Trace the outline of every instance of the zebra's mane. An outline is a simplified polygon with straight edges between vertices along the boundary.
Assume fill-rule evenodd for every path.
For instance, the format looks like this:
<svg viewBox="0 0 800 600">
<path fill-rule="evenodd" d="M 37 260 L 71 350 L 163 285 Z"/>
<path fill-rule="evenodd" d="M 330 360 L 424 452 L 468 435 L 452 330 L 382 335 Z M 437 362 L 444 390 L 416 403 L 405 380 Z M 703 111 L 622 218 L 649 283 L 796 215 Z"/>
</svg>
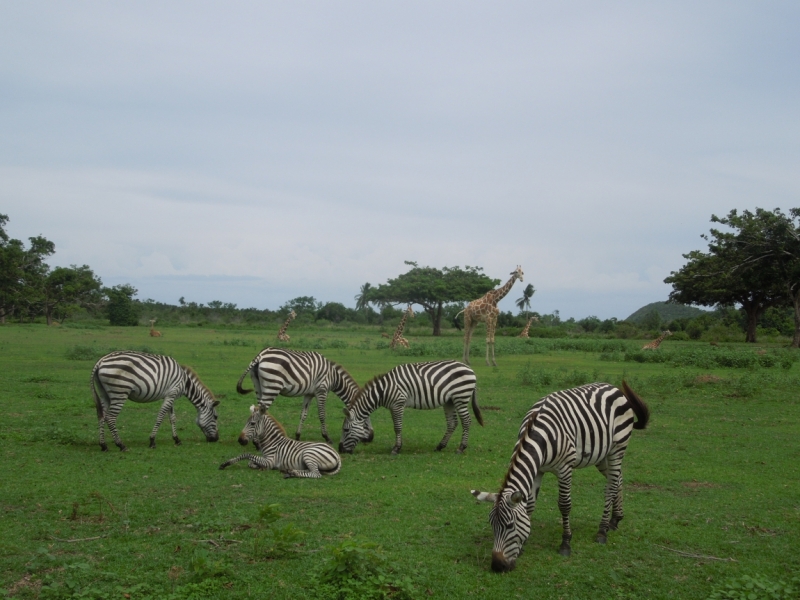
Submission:
<svg viewBox="0 0 800 600">
<path fill-rule="evenodd" d="M 352 410 L 357 404 L 361 397 L 366 395 L 368 391 L 376 385 L 379 380 L 386 376 L 386 373 L 375 376 L 366 383 L 363 388 L 361 388 L 359 392 L 350 402 L 347 407 L 348 410 Z"/>
<path fill-rule="evenodd" d="M 343 366 L 338 363 L 334 361 L 329 361 L 331 364 L 333 369 L 337 371 L 345 382 L 352 382 L 359 391 L 360 393 L 361 388 L 352 376 Z"/>
<path fill-rule="evenodd" d="M 183 365 L 181 365 L 183 369 L 192 380 L 201 390 L 205 391 L 212 400 L 216 400 L 212 391 L 201 381 L 199 377 L 194 370 L 190 367 Z"/>
<path fill-rule="evenodd" d="M 287 437 L 286 434 L 285 428 L 283 426 L 278 420 L 268 413 L 265 413 L 264 416 L 270 419 L 280 431 L 282 433 L 283 437 Z"/>
<path fill-rule="evenodd" d="M 511 472 L 516 461 L 523 449 L 522 436 L 518 440 L 517 445 L 510 461 L 508 469 L 500 488 L 501 493 L 506 486 L 509 480 Z M 535 411 L 527 418 L 524 424 L 524 433 L 529 432 L 535 421 L 538 415 L 538 411 Z"/>
</svg>

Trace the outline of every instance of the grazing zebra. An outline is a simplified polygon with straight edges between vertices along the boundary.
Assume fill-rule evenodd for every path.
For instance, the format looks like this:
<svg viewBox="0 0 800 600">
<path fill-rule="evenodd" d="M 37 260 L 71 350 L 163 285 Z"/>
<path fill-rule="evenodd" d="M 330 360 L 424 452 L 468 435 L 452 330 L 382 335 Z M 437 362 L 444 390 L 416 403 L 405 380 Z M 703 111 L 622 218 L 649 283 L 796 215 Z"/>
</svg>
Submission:
<svg viewBox="0 0 800 600">
<path fill-rule="evenodd" d="M 304 401 L 299 424 L 295 436 L 299 441 L 303 424 L 306 418 L 311 400 L 316 397 L 323 438 L 332 444 L 327 431 L 325 405 L 329 390 L 333 392 L 346 404 L 354 399 L 360 391 L 360 387 L 344 368 L 316 352 L 303 352 L 277 348 L 265 348 L 252 361 L 237 383 L 238 394 L 246 394 L 254 391 L 241 388 L 246 375 L 250 374 L 255 388 L 258 404 L 268 410 L 278 395 L 290 397 L 304 396 Z M 369 433 L 363 441 L 371 441 L 372 429 L 369 425 Z"/>
<path fill-rule="evenodd" d="M 460 418 L 463 432 L 461 442 L 457 452 L 462 453 L 467 447 L 471 418 L 469 412 L 470 401 L 477 420 L 483 426 L 483 421 L 476 397 L 476 377 L 472 369 L 462 363 L 450 360 L 404 364 L 370 381 L 355 400 L 344 410 L 345 417 L 339 451 L 351 453 L 358 442 L 366 436 L 370 414 L 382 405 L 391 412 L 396 438 L 391 454 L 398 454 L 402 446 L 402 423 L 404 408 L 429 409 L 443 406 L 447 423 L 447 431 L 435 450 L 445 448 Z"/>
<path fill-rule="evenodd" d="M 594 383 L 550 394 L 535 403 L 523 421 L 509 468 L 498 494 L 493 494 L 471 490 L 477 500 L 494 502 L 489 519 L 494 532 L 494 546 L 492 556 L 492 570 L 499 572 L 511 571 L 530 532 L 530 515 L 534 509 L 543 474 L 548 471 L 557 475 L 559 483 L 558 505 L 562 516 L 563 532 L 559 554 L 570 556 L 572 534 L 570 526 L 572 470 L 594 465 L 606 477 L 605 506 L 596 541 L 605 544 L 608 529 L 615 530 L 623 517 L 621 464 L 633 429 L 645 429 L 649 419 L 649 408 L 623 380 L 622 391 L 606 383 Z"/>
<path fill-rule="evenodd" d="M 245 446 L 250 439 L 263 456 L 244 454 L 222 463 L 219 468 L 223 469 L 242 460 L 249 460 L 251 467 L 279 470 L 284 473 L 284 477 L 320 478 L 322 474 L 331 475 L 338 473 L 341 467 L 341 459 L 337 452 L 328 445 L 320 442 L 301 442 L 289 439 L 280 423 L 267 413 L 264 407 L 251 406 L 251 415 L 239 437 L 239 443 Z"/>
<path fill-rule="evenodd" d="M 99 440 L 102 451 L 107 451 L 104 424 L 108 425 L 115 444 L 123 451 L 127 450 L 117 431 L 116 420 L 126 399 L 143 403 L 164 400 L 150 436 L 150 448 L 155 448 L 156 434 L 165 416 L 169 414 L 172 427 L 172 436 L 176 446 L 181 444 L 177 435 L 174 402 L 178 397 L 186 396 L 197 410 L 198 416 L 196 422 L 210 443 L 218 441 L 217 414 L 215 408 L 219 403 L 191 369 L 181 365 L 171 357 L 128 351 L 121 351 L 108 354 L 98 360 L 91 373 L 91 385 L 99 422 Z"/>
</svg>

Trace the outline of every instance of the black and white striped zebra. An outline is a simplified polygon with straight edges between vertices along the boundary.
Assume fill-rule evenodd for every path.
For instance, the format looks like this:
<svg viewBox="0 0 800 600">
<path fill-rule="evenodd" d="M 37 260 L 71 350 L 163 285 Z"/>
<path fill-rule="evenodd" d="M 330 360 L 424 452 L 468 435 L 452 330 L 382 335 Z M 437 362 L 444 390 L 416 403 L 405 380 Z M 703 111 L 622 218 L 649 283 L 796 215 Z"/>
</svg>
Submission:
<svg viewBox="0 0 800 600">
<path fill-rule="evenodd" d="M 563 532 L 560 554 L 570 556 L 572 533 L 569 520 L 571 505 L 571 484 L 573 469 L 594 466 L 606 477 L 605 506 L 596 539 L 597 543 L 606 543 L 608 529 L 615 530 L 623 517 L 621 464 L 633 429 L 645 429 L 649 419 L 649 408 L 623 380 L 622 391 L 606 383 L 594 383 L 553 393 L 536 402 L 523 421 L 510 465 L 498 494 L 471 491 L 478 500 L 494 502 L 489 518 L 494 534 L 494 546 L 492 556 L 492 569 L 498 573 L 512 570 L 530 531 L 530 515 L 534 509 L 543 474 L 550 471 L 558 477 L 559 487 L 558 505 L 562 516 Z"/>
<path fill-rule="evenodd" d="M 250 406 L 251 414 L 239 438 L 239 443 L 245 446 L 250 439 L 262 455 L 244 454 L 223 463 L 219 468 L 223 469 L 242 460 L 249 460 L 251 467 L 279 470 L 284 473 L 284 477 L 319 478 L 323 475 L 333 475 L 338 473 L 341 467 L 341 459 L 338 453 L 327 444 L 319 442 L 300 442 L 288 438 L 281 424 L 270 415 L 264 407 Z"/>
<path fill-rule="evenodd" d="M 476 396 L 476 377 L 472 369 L 460 362 L 449 360 L 404 364 L 368 382 L 360 394 L 344 411 L 345 419 L 339 448 L 340 452 L 352 453 L 355 446 L 365 437 L 370 415 L 379 407 L 385 407 L 391 412 L 396 438 L 391 454 L 398 454 L 402 447 L 402 424 L 404 408 L 432 409 L 440 406 L 444 408 L 447 425 L 446 433 L 435 449 L 440 450 L 446 447 L 459 419 L 463 430 L 461 442 L 457 452 L 462 453 L 467 446 L 471 421 L 469 410 L 470 401 L 478 423 L 484 425 Z"/>
<path fill-rule="evenodd" d="M 327 442 L 331 443 L 327 430 L 325 405 L 328 392 L 333 391 L 346 405 L 358 395 L 360 387 L 343 367 L 316 352 L 306 351 L 302 352 L 278 348 L 265 348 L 252 361 L 237 383 L 238 394 L 246 394 L 254 391 L 241 388 L 246 375 L 250 374 L 255 390 L 258 404 L 266 409 L 270 407 L 278 395 L 290 397 L 304 396 L 304 400 L 299 424 L 294 438 L 300 440 L 302 427 L 307 415 L 311 400 L 316 397 L 322 435 Z M 363 441 L 372 441 L 369 436 Z"/>
<path fill-rule="evenodd" d="M 165 416 L 169 414 L 172 427 L 172 436 L 176 446 L 181 444 L 177 434 L 174 400 L 185 395 L 195 407 L 198 414 L 196 422 L 210 443 L 218 441 L 217 414 L 215 408 L 219 403 L 190 367 L 181 365 L 171 357 L 128 351 L 120 351 L 108 354 L 98 360 L 91 373 L 91 385 L 99 422 L 99 440 L 102 451 L 107 451 L 104 424 L 108 425 L 115 444 L 123 451 L 127 450 L 117 431 L 116 421 L 126 399 L 137 402 L 146 403 L 164 399 L 150 437 L 150 448 L 155 448 L 156 434 Z"/>
</svg>

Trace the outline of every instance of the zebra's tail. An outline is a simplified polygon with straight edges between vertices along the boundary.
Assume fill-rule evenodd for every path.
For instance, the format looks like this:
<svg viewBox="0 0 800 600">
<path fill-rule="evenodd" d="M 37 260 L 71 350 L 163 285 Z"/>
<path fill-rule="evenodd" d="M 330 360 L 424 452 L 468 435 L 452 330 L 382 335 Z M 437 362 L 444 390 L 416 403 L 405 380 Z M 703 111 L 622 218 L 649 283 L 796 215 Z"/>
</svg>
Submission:
<svg viewBox="0 0 800 600">
<path fill-rule="evenodd" d="M 649 409 L 645 402 L 628 386 L 627 382 L 622 380 L 623 392 L 630 404 L 637 418 L 636 424 L 635 422 L 632 428 L 641 430 L 645 429 L 649 421 L 650 413 Z"/>
<path fill-rule="evenodd" d="M 90 383 L 95 404 L 97 413 L 98 420 L 103 419 L 104 415 L 104 410 L 102 402 L 96 389 L 95 381 L 97 369 L 97 365 L 96 364 L 92 371 L 90 378 Z"/>
<path fill-rule="evenodd" d="M 472 408 L 476 418 L 478 422 L 482 427 L 484 424 L 481 411 L 477 403 L 477 394 L 476 389 L 473 389 L 472 398 Z"/>
<path fill-rule="evenodd" d="M 240 395 L 244 395 L 250 393 L 254 391 L 253 389 L 245 389 L 241 386 L 245 378 L 252 370 L 258 363 L 260 354 L 254 359 L 245 371 L 240 378 L 237 383 L 237 391 Z"/>
</svg>

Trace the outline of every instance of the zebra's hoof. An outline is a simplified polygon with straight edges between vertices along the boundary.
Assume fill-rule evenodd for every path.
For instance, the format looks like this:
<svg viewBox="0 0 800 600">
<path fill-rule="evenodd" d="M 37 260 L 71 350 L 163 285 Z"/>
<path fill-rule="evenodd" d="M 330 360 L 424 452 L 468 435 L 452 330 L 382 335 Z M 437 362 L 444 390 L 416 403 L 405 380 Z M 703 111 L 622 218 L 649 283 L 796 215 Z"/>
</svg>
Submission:
<svg viewBox="0 0 800 600">
<path fill-rule="evenodd" d="M 223 470 L 228 466 L 227 463 L 224 463 L 219 466 L 219 470 Z"/>
<path fill-rule="evenodd" d="M 181 440 L 179 438 L 175 437 L 174 440 L 175 445 L 177 446 L 181 446 L 182 444 Z"/>
<path fill-rule="evenodd" d="M 598 533 L 596 537 L 596 542 L 603 545 L 607 543 L 607 537 L 606 535 L 602 533 Z"/>
<path fill-rule="evenodd" d="M 562 556 L 566 557 L 570 557 L 571 555 L 571 549 L 570 545 L 566 543 L 562 543 L 561 547 L 559 549 L 559 554 Z"/>
<path fill-rule="evenodd" d="M 446 446 L 442 445 L 443 444 L 439 444 L 435 447 L 435 451 L 439 451 L 443 450 Z"/>
<path fill-rule="evenodd" d="M 466 446 L 458 446 L 460 447 L 456 450 L 456 454 L 464 454 L 462 453 L 466 450 Z"/>
<path fill-rule="evenodd" d="M 400 452 L 400 448 L 393 448 L 391 451 L 391 455 L 398 455 Z"/>
<path fill-rule="evenodd" d="M 618 528 L 619 523 L 622 519 L 622 517 L 612 517 L 612 518 L 609 523 L 609 529 L 612 530 L 617 530 Z"/>
<path fill-rule="evenodd" d="M 126 446 L 122 445 L 119 448 L 121 452 L 128 452 L 129 450 Z"/>
<path fill-rule="evenodd" d="M 100 444 L 101 450 L 103 452 L 107 452 L 108 450 L 108 446 L 105 444 Z"/>
<path fill-rule="evenodd" d="M 295 435 L 295 440 L 298 441 L 301 439 L 301 435 L 298 431 Z"/>
<path fill-rule="evenodd" d="M 153 449 L 156 447 L 155 438 L 150 438 L 149 448 L 152 449 Z"/>
</svg>

